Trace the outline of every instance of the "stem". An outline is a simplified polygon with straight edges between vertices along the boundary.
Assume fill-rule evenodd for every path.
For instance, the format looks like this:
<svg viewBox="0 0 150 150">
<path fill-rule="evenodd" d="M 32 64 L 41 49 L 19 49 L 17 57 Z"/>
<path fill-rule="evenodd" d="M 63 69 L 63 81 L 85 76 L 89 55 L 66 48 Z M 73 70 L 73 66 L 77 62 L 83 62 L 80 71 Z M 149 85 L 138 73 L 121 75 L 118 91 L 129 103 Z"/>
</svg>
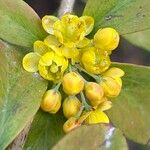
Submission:
<svg viewBox="0 0 150 150">
<path fill-rule="evenodd" d="M 54 88 L 57 92 L 58 91 L 60 87 L 61 83 L 61 82 L 57 84 Z"/>
<path fill-rule="evenodd" d="M 59 8 L 58 15 L 60 17 L 66 13 L 71 13 L 72 12 L 75 1 L 76 0 L 62 0 Z"/>
<path fill-rule="evenodd" d="M 69 68 L 69 72 L 72 72 L 72 67 L 70 63 Z"/>
<path fill-rule="evenodd" d="M 76 65 L 77 68 L 81 71 L 82 71 L 93 78 L 93 80 L 94 78 L 96 82 L 99 83 L 101 79 L 101 77 L 90 73 L 88 72 L 84 69 L 78 65 Z"/>
<path fill-rule="evenodd" d="M 78 120 L 81 115 L 85 107 L 85 106 L 82 105 L 80 108 L 80 110 L 75 117 L 76 117 Z"/>
<path fill-rule="evenodd" d="M 84 92 L 80 92 L 81 100 L 82 100 L 82 104 L 85 108 L 86 110 L 90 110 L 91 108 L 91 106 L 86 102 L 85 97 L 83 93 Z"/>
</svg>

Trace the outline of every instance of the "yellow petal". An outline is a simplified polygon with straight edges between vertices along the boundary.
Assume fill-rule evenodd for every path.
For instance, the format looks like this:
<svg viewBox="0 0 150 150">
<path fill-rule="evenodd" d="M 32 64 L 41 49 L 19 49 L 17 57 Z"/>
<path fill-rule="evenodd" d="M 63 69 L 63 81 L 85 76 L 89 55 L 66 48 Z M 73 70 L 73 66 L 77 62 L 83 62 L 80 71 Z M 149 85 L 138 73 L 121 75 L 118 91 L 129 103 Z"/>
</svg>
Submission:
<svg viewBox="0 0 150 150">
<path fill-rule="evenodd" d="M 90 45 L 92 43 L 91 40 L 87 39 L 89 38 L 84 38 L 83 40 L 79 41 L 78 45 L 77 43 L 77 48 L 83 48 Z"/>
<path fill-rule="evenodd" d="M 50 33 L 48 34 L 53 34 L 53 24 L 58 20 L 59 20 L 57 17 L 53 16 L 47 16 L 47 15 L 43 17 L 42 20 L 42 25 L 46 32 Z"/>
<path fill-rule="evenodd" d="M 44 43 L 50 47 L 53 45 L 57 47 L 60 47 L 61 45 L 61 44 L 57 39 L 55 36 L 51 35 L 50 35 L 46 37 L 44 41 Z"/>
<path fill-rule="evenodd" d="M 120 85 L 121 88 L 122 86 L 122 79 L 120 78 L 115 78 L 116 82 Z"/>
<path fill-rule="evenodd" d="M 63 44 L 63 36 L 61 32 L 56 30 L 54 30 L 54 34 L 56 38 L 57 38 L 59 42 Z"/>
<path fill-rule="evenodd" d="M 86 31 L 85 35 L 87 35 L 93 30 L 94 24 L 94 19 L 92 17 L 88 16 L 83 16 L 81 17 L 80 18 L 80 19 L 85 21 L 86 27 Z"/>
<path fill-rule="evenodd" d="M 61 49 L 62 55 L 66 57 L 67 58 L 77 58 L 79 55 L 79 50 L 76 48 L 72 48 L 62 47 Z"/>
<path fill-rule="evenodd" d="M 94 110 L 96 111 L 92 111 L 92 112 L 85 121 L 85 123 L 90 124 L 104 123 L 109 123 L 109 119 L 107 115 L 103 112 L 102 111 Z"/>
<path fill-rule="evenodd" d="M 46 37 L 44 41 L 45 44 L 47 45 L 54 51 L 58 54 L 61 55 L 61 51 L 60 48 L 62 44 L 58 41 L 56 37 L 52 35 L 50 35 Z"/>
<path fill-rule="evenodd" d="M 68 65 L 68 59 L 67 59 L 64 57 L 60 56 L 56 54 L 55 55 L 53 59 L 54 62 L 59 66 L 61 66 L 61 72 L 63 72 L 67 69 Z"/>
<path fill-rule="evenodd" d="M 78 122 L 77 118 L 73 117 L 70 118 L 64 123 L 63 128 L 64 132 L 67 133 L 80 126 L 82 124 L 78 123 Z"/>
<path fill-rule="evenodd" d="M 112 102 L 107 100 L 105 101 L 99 105 L 98 105 L 97 109 L 101 111 L 104 111 L 110 109 L 112 106 Z"/>
<path fill-rule="evenodd" d="M 57 20 L 53 25 L 54 30 L 56 30 L 60 32 L 64 32 L 64 28 L 63 28 L 61 20 Z"/>
<path fill-rule="evenodd" d="M 37 72 L 38 70 L 38 65 L 40 58 L 41 58 L 39 54 L 34 52 L 30 52 L 32 53 L 29 53 L 24 56 L 22 64 L 23 64 L 23 67 L 26 71 L 31 72 Z"/>
<path fill-rule="evenodd" d="M 83 113 L 79 119 L 78 118 L 78 122 L 82 124 L 88 117 L 92 112 L 93 111 L 88 111 L 90 112 L 83 112 Z"/>
<path fill-rule="evenodd" d="M 50 51 L 51 51 L 51 47 L 50 49 L 44 42 L 40 41 L 36 41 L 35 43 L 34 41 L 34 52 L 36 52 L 41 55 L 41 56 Z"/>
<path fill-rule="evenodd" d="M 54 57 L 54 52 L 50 51 L 52 52 L 49 52 L 43 55 L 40 60 L 39 63 L 40 64 L 44 66 L 50 66 L 52 63 L 52 61 Z"/>
<path fill-rule="evenodd" d="M 115 67 L 113 67 L 111 68 L 104 73 L 103 74 L 104 76 L 108 76 L 114 78 L 118 78 L 124 76 L 125 73 L 124 72 L 122 69 Z"/>
<path fill-rule="evenodd" d="M 47 70 L 47 66 L 44 66 L 40 64 L 38 65 L 39 73 L 44 79 L 52 81 L 54 80 L 54 77 L 50 74 L 49 73 L 48 68 Z"/>
</svg>

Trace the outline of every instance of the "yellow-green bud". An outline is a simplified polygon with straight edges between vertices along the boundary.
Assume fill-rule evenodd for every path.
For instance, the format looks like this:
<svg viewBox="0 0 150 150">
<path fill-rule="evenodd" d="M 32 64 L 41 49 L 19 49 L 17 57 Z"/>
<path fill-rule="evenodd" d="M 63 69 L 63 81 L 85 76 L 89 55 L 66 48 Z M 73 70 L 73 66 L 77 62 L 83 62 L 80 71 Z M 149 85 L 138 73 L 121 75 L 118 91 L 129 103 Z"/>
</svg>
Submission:
<svg viewBox="0 0 150 150">
<path fill-rule="evenodd" d="M 109 119 L 105 113 L 101 111 L 97 110 L 95 110 L 91 112 L 87 118 L 86 117 L 85 123 L 90 124 L 105 123 L 109 123 Z"/>
<path fill-rule="evenodd" d="M 79 111 L 81 106 L 81 102 L 80 101 L 77 97 L 74 96 L 70 96 L 66 98 L 63 103 L 63 112 L 65 117 L 67 118 L 74 117 L 76 114 L 77 116 L 77 114 Z"/>
<path fill-rule="evenodd" d="M 78 122 L 77 118 L 73 117 L 70 118 L 64 123 L 63 128 L 64 132 L 67 133 L 76 128 L 80 126 L 82 124 L 78 123 Z"/>
<path fill-rule="evenodd" d="M 121 90 L 121 84 L 120 86 L 117 80 L 116 82 L 116 79 L 109 77 L 105 76 L 104 78 L 103 76 L 103 79 L 100 83 L 100 84 L 103 88 L 104 92 L 104 95 L 110 97 L 114 97 L 118 96 Z"/>
<path fill-rule="evenodd" d="M 53 89 L 46 91 L 44 95 L 43 94 L 43 98 L 41 104 L 41 109 L 46 112 L 52 113 L 56 113 L 60 108 L 61 104 L 61 96 L 60 92 Z"/>
<path fill-rule="evenodd" d="M 79 93 L 83 90 L 84 86 L 84 81 L 82 77 L 78 74 L 75 72 L 71 72 L 66 74 L 65 74 L 63 78 L 63 82 L 62 83 L 64 92 L 69 95 L 75 95 Z"/>
<path fill-rule="evenodd" d="M 117 47 L 119 43 L 119 38 L 120 40 L 118 32 L 114 29 L 112 28 L 102 28 L 104 29 L 99 29 L 94 36 L 94 44 L 96 48 L 98 48 L 103 51 L 107 51 L 109 52 L 117 48 Z"/>
<path fill-rule="evenodd" d="M 92 106 L 96 106 L 100 104 L 102 101 L 103 103 L 102 99 L 103 100 L 102 98 L 104 94 L 103 88 L 98 84 L 94 82 L 88 82 L 85 86 L 85 92 L 86 96 L 90 102 Z"/>
</svg>

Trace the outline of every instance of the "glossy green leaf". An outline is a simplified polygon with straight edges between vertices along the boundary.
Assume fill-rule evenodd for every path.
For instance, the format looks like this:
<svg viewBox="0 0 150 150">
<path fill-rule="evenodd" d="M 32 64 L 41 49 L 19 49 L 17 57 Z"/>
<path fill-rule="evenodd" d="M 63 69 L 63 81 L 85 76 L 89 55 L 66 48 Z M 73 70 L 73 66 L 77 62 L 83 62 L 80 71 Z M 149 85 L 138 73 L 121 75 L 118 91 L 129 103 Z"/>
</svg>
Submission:
<svg viewBox="0 0 150 150">
<path fill-rule="evenodd" d="M 24 150 L 50 150 L 54 144 L 56 144 L 58 140 L 59 140 L 63 137 L 64 133 L 62 128 L 64 123 L 66 119 L 64 118 L 62 113 L 52 114 L 46 113 L 41 110 L 39 110 L 35 117 L 33 122 L 28 136 L 24 147 Z"/>
<path fill-rule="evenodd" d="M 33 11 L 31 7 L 23 1 L 21 0 L 0 0 L 0 38 L 4 40 L 14 44 L 23 46 L 28 47 L 32 47 L 34 41 L 44 38 L 46 34 L 42 27 L 41 21 L 37 14 Z"/>
<path fill-rule="evenodd" d="M 47 83 L 36 74 L 29 73 L 25 71 L 22 67 L 22 59 L 24 55 L 22 52 L 22 48 L 20 47 L 11 46 L 1 41 L 0 42 L 0 150 L 1 150 L 5 149 L 10 142 L 14 139 L 25 126 L 33 117 L 37 111 L 40 105 L 41 98 L 47 87 Z"/>
<path fill-rule="evenodd" d="M 150 30 L 144 30 L 146 31 L 137 32 L 132 34 L 128 34 L 124 36 L 123 37 L 133 44 L 137 46 L 146 50 L 150 51 Z"/>
<path fill-rule="evenodd" d="M 150 91 L 150 67 L 131 65 L 123 64 L 125 65 L 119 64 L 114 65 L 118 67 L 125 71 L 125 75 L 123 78 L 123 88 L 121 93 L 118 97 L 113 100 L 113 106 L 108 112 L 108 114 L 113 124 L 113 125 L 122 130 L 125 135 L 125 136 L 134 141 L 142 144 L 146 144 L 149 141 L 150 137 L 150 116 L 149 118 L 150 112 L 150 97 L 149 99 Z"/>
<path fill-rule="evenodd" d="M 150 1 L 148 0 L 103 0 L 88 0 L 87 4 L 84 11 L 84 15 L 88 15 L 94 17 L 95 21 L 95 27 L 93 33 L 95 33 L 99 28 L 108 27 L 112 27 L 116 29 L 121 35 L 129 33 L 131 33 L 143 30 L 150 28 L 150 18 L 149 20 L 150 14 L 149 8 L 150 4 Z"/>
<path fill-rule="evenodd" d="M 122 134 L 120 130 L 102 124 L 100 125 L 96 125 L 86 126 L 84 125 L 77 129 L 73 131 L 68 134 L 61 140 L 58 143 L 52 150 L 127 150 L 127 144 L 125 139 Z"/>
</svg>

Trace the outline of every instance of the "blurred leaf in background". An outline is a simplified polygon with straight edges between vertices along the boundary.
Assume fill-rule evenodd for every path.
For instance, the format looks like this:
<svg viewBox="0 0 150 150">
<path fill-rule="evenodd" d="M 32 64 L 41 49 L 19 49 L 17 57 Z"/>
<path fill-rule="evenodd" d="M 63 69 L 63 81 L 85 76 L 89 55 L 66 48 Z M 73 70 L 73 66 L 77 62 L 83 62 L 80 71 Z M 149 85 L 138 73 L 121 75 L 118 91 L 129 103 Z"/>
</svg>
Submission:
<svg viewBox="0 0 150 150">
<path fill-rule="evenodd" d="M 33 47 L 34 40 L 35 41 L 41 39 L 42 39 L 47 35 L 42 27 L 40 18 L 38 16 L 30 6 L 23 1 L 21 0 L 0 0 L 0 38 L 11 43 L 22 46 L 29 47 Z"/>
<path fill-rule="evenodd" d="M 123 37 L 133 44 L 148 51 L 150 51 L 150 30 L 143 30 L 145 31 L 137 32 L 132 34 L 128 34 L 124 36 Z"/>
<path fill-rule="evenodd" d="M 63 131 L 63 125 L 66 119 L 64 117 L 62 113 L 52 114 L 46 113 L 41 110 L 39 110 L 36 115 L 33 122 L 26 141 L 24 148 L 26 150 L 39 150 L 44 149 L 42 150 L 47 150 L 51 149 L 54 144 L 55 144 L 65 135 Z"/>
<path fill-rule="evenodd" d="M 138 0 L 122 0 L 124 1 L 118 0 L 105 1 L 103 0 L 88 0 L 83 14 L 86 15 L 92 16 L 95 20 L 95 27 L 93 33 L 94 34 L 99 28 L 108 27 L 112 27 L 114 28 L 122 35 L 129 33 L 137 32 L 143 30 L 150 28 L 150 18 L 149 20 L 150 14 L 149 8 L 150 4 L 150 1 L 148 0 Z"/>
<path fill-rule="evenodd" d="M 1 150 L 5 149 L 20 132 L 33 117 L 37 111 L 39 109 L 42 96 L 45 91 L 47 87 L 47 82 L 42 79 L 39 75 L 35 74 L 27 73 L 22 67 L 22 59 L 25 53 L 23 48 L 10 45 L 1 41 L 0 42 L 0 95 L 0 150 Z"/>
<path fill-rule="evenodd" d="M 73 131 L 68 134 L 53 147 L 52 150 L 80 150 L 78 149 L 87 150 L 126 150 L 128 149 L 126 141 L 122 133 L 119 129 L 115 129 L 114 127 L 110 127 L 103 124 L 99 125 L 95 125 L 87 126 L 84 125 L 77 129 Z"/>
</svg>

